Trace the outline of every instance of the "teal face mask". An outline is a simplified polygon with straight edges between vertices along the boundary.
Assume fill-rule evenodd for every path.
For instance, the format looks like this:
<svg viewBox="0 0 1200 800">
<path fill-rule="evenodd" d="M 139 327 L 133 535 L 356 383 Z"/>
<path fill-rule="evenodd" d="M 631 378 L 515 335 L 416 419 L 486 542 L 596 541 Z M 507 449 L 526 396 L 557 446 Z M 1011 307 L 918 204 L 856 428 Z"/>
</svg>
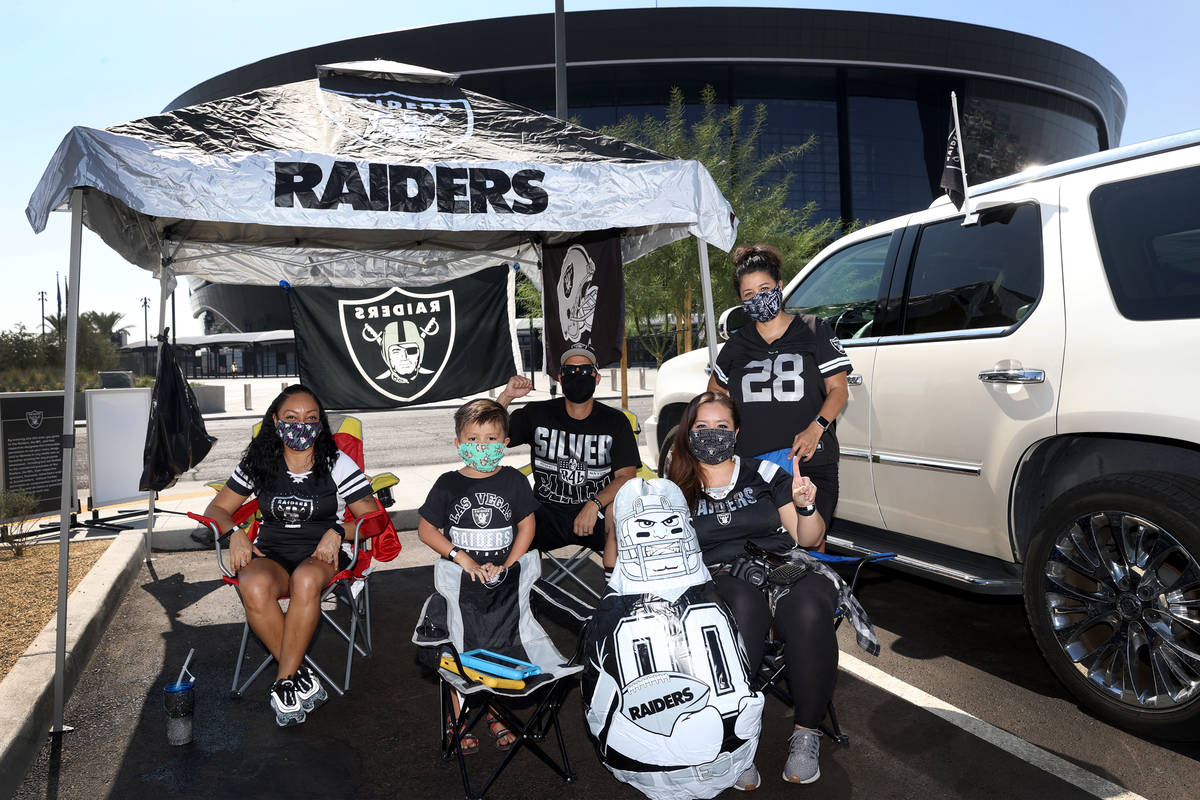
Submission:
<svg viewBox="0 0 1200 800">
<path fill-rule="evenodd" d="M 466 465 L 478 471 L 488 473 L 496 470 L 506 451 L 506 445 L 502 442 L 465 442 L 458 445 L 458 453 Z"/>
</svg>

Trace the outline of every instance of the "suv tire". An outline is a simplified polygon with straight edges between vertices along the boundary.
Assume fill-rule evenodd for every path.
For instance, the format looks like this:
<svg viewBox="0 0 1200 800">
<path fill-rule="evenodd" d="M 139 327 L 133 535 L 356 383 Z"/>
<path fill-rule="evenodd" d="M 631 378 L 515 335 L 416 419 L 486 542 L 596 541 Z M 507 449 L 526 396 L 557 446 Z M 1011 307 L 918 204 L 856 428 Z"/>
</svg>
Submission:
<svg viewBox="0 0 1200 800">
<path fill-rule="evenodd" d="M 668 432 L 664 438 L 659 453 L 659 461 L 657 471 L 659 477 L 667 477 L 671 462 L 671 456 L 673 448 L 674 439 L 678 430 L 678 426 L 676 423 Z"/>
<path fill-rule="evenodd" d="M 1094 479 L 1062 494 L 1042 513 L 1026 558 L 1023 580 L 1025 607 L 1037 644 L 1052 670 L 1082 704 L 1103 719 L 1144 735 L 1176 739 L 1200 739 L 1200 558 L 1200 485 L 1168 473 L 1129 473 Z"/>
</svg>

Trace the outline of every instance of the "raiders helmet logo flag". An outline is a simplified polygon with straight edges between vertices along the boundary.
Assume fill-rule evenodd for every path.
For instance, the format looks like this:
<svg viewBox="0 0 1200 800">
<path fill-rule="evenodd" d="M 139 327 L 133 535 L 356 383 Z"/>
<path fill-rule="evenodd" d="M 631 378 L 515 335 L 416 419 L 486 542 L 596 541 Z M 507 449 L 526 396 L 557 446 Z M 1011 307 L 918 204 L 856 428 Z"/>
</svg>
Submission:
<svg viewBox="0 0 1200 800">
<path fill-rule="evenodd" d="M 514 339 L 507 313 L 508 268 L 502 264 L 443 284 L 419 288 L 355 289 L 293 288 L 289 292 L 301 379 L 331 408 L 369 408 L 392 407 L 464 396 L 503 384 L 516 370 L 512 344 Z"/>
<path fill-rule="evenodd" d="M 546 365 L 551 375 L 557 377 L 561 354 L 572 347 L 586 347 L 592 349 L 601 365 L 620 361 L 625 320 L 624 287 L 619 236 L 612 230 L 577 237 L 561 245 L 544 247 L 543 252 L 543 299 L 545 320 L 544 337 L 547 354 Z"/>
<path fill-rule="evenodd" d="M 464 97 L 433 98 L 413 96 L 392 91 L 376 92 L 357 92 L 316 88 L 321 111 L 353 140 L 368 144 L 377 149 L 389 150 L 389 143 L 407 149 L 415 146 L 428 150 L 448 149 L 470 138 L 474 130 L 474 115 L 469 101 Z"/>
</svg>

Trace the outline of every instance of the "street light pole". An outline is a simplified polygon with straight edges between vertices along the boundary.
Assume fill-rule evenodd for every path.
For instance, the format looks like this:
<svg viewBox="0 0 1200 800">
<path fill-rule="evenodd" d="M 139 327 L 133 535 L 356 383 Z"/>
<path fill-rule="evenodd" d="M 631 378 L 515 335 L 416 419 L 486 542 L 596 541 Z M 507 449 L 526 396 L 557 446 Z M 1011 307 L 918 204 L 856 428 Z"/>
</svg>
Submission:
<svg viewBox="0 0 1200 800">
<path fill-rule="evenodd" d="M 148 374 L 147 362 L 148 344 L 148 308 L 151 300 L 147 297 L 143 297 L 140 302 L 144 312 L 144 338 L 143 363 L 143 373 Z"/>
<path fill-rule="evenodd" d="M 41 304 L 41 335 L 44 340 L 45 334 L 45 303 L 47 295 L 46 291 L 40 291 L 37 293 Z"/>
</svg>

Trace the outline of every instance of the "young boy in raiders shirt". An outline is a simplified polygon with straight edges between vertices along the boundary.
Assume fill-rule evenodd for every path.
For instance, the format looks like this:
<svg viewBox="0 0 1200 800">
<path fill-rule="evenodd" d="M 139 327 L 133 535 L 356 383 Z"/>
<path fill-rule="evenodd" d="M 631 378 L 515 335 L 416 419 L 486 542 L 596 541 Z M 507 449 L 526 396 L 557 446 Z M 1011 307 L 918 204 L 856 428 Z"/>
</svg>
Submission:
<svg viewBox="0 0 1200 800">
<path fill-rule="evenodd" d="M 500 465 L 508 442 L 508 415 L 504 407 L 492 400 L 478 399 L 465 404 L 455 412 L 456 447 L 466 466 L 458 470 L 445 473 L 438 478 L 419 510 L 418 534 L 421 541 L 447 560 L 453 561 L 469 575 L 470 579 L 488 587 L 497 586 L 503 581 L 506 570 L 526 553 L 534 537 L 534 512 L 537 505 L 526 477 L 511 467 Z M 499 719 L 489 712 L 489 731 L 501 750 L 510 750 L 516 738 Z M 464 754 L 476 752 L 479 746 L 477 738 L 465 732 L 461 737 Z M 456 713 L 459 701 L 454 697 Z"/>
<path fill-rule="evenodd" d="M 578 543 L 602 553 L 605 569 L 611 569 L 616 560 L 616 547 L 611 528 L 611 505 L 620 487 L 636 475 L 641 459 L 634 433 L 627 418 L 619 410 L 595 401 L 593 395 L 600 378 L 596 355 L 587 348 L 570 348 L 561 355 L 559 380 L 564 397 L 532 403 L 511 413 L 511 445 L 530 444 L 535 493 L 539 503 L 534 547 L 543 552 Z M 518 375 L 511 378 L 497 400 L 506 407 L 513 400 L 527 394 L 532 387 L 528 378 Z"/>
</svg>

